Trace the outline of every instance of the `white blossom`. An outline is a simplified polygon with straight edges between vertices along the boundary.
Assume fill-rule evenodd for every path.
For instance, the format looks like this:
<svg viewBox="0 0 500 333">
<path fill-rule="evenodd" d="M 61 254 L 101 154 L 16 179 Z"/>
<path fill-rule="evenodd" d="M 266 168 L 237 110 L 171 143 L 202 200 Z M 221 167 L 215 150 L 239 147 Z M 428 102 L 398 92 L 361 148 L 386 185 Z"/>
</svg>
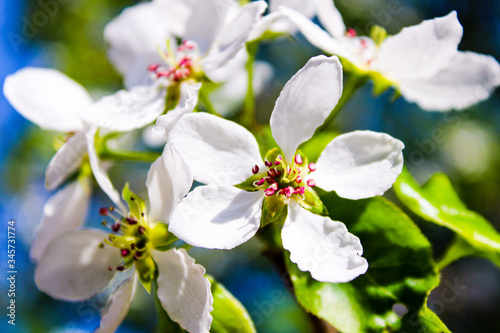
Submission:
<svg viewBox="0 0 500 333">
<path fill-rule="evenodd" d="M 232 122 L 206 114 L 191 114 L 183 117 L 169 135 L 169 140 L 177 145 L 193 173 L 194 179 L 208 185 L 195 188 L 178 206 L 171 221 L 170 230 L 177 236 L 192 245 L 209 248 L 230 249 L 247 241 L 256 233 L 260 226 L 265 198 L 274 198 L 288 205 L 288 214 L 281 234 L 284 248 L 290 251 L 292 261 L 296 262 L 302 270 L 308 270 L 316 280 L 332 282 L 346 282 L 365 272 L 367 268 L 366 260 L 360 257 L 362 249 L 359 239 L 349 233 L 343 224 L 313 213 L 309 195 L 316 196 L 313 188 L 316 184 L 328 191 L 336 190 L 339 195 L 351 199 L 360 199 L 382 194 L 390 188 L 402 169 L 402 143 L 386 134 L 364 131 L 357 131 L 337 137 L 327 146 L 316 164 L 307 162 L 296 150 L 301 143 L 311 138 L 317 127 L 321 125 L 337 103 L 342 91 L 342 69 L 337 57 L 320 56 L 311 59 L 285 86 L 277 101 L 271 117 L 271 133 L 283 152 L 271 160 L 262 161 L 257 143 L 252 134 L 242 127 Z M 246 190 L 233 186 L 247 181 Z"/>
<path fill-rule="evenodd" d="M 463 29 L 457 18 L 457 13 L 453 11 L 446 16 L 424 21 L 417 25 L 404 28 L 396 35 L 387 37 L 383 36 L 378 41 L 366 36 L 357 36 L 355 29 L 347 29 L 338 11 L 331 0 L 314 0 L 292 8 L 287 8 L 286 2 L 278 11 L 290 20 L 312 44 L 329 54 L 335 54 L 354 65 L 359 71 L 368 75 L 379 74 L 399 91 L 406 100 L 417 103 L 423 110 L 446 111 L 453 109 L 463 109 L 488 98 L 493 90 L 500 85 L 500 65 L 493 57 L 476 53 L 458 51 L 458 46 L 462 37 Z M 312 16 L 310 8 L 311 4 L 315 6 L 315 12 L 325 31 L 311 21 Z"/>
</svg>

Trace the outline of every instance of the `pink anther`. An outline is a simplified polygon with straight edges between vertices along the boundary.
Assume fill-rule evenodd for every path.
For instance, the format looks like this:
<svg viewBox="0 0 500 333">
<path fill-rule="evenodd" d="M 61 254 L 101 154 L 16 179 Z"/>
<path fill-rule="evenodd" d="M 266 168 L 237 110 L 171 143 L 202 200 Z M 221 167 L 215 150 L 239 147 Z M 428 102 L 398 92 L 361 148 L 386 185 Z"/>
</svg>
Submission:
<svg viewBox="0 0 500 333">
<path fill-rule="evenodd" d="M 260 170 L 258 165 L 255 165 L 252 169 L 252 173 L 255 174 L 257 174 L 259 171 Z"/>
</svg>

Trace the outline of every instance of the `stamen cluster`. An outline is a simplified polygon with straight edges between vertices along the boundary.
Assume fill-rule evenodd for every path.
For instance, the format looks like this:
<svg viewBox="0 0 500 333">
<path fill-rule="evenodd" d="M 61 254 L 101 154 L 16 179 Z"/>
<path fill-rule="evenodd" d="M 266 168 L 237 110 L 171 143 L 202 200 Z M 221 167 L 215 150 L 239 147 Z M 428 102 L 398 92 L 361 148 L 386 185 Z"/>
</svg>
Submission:
<svg viewBox="0 0 500 333">
<path fill-rule="evenodd" d="M 373 60 L 374 55 L 366 38 L 362 37 L 358 37 L 357 31 L 352 28 L 346 29 L 345 35 L 348 39 L 352 41 L 357 50 L 356 53 L 359 53 L 359 57 L 368 67 Z"/>
<path fill-rule="evenodd" d="M 274 161 L 265 160 L 265 165 L 267 168 L 267 172 L 262 174 L 262 178 L 254 182 L 253 185 L 260 189 L 264 189 L 264 194 L 267 196 L 281 196 L 287 199 L 291 198 L 295 194 L 300 196 L 303 198 L 306 190 L 306 186 L 313 187 L 317 184 L 309 175 L 317 169 L 315 163 L 308 163 L 304 161 L 299 153 L 293 157 L 293 163 L 287 166 L 281 155 L 278 155 Z M 259 168 L 256 164 L 252 169 L 252 173 L 256 176 L 259 172 Z"/>
<path fill-rule="evenodd" d="M 125 215 L 117 210 L 113 207 L 99 209 L 100 215 L 105 216 L 113 220 L 114 224 L 109 224 L 104 219 L 101 224 L 108 226 L 112 232 L 104 242 L 114 247 L 118 248 L 123 259 L 115 268 L 107 267 L 111 271 L 114 269 L 122 271 L 133 265 L 135 261 L 144 260 L 149 254 L 148 249 L 149 239 L 147 222 L 139 204 L 137 204 L 140 214 L 139 220 L 130 215 Z M 131 197 L 132 202 L 136 202 L 134 197 Z"/>
<path fill-rule="evenodd" d="M 159 64 L 152 64 L 148 66 L 148 71 L 153 74 L 155 79 L 165 78 L 172 81 L 178 82 L 189 78 L 195 71 L 195 61 L 198 57 L 198 48 L 196 43 L 190 40 L 184 40 L 182 44 L 177 47 L 177 52 L 173 51 L 169 43 L 167 43 L 168 52 L 159 51 L 161 57 L 165 60 L 166 66 L 163 66 Z"/>
</svg>

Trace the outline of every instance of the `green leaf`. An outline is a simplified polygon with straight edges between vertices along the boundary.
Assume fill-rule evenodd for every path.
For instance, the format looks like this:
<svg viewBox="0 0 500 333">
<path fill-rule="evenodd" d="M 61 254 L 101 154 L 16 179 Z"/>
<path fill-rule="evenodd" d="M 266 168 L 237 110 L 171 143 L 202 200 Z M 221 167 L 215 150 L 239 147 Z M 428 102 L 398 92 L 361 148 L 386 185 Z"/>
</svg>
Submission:
<svg viewBox="0 0 500 333">
<path fill-rule="evenodd" d="M 363 257 L 368 260 L 369 266 L 367 273 L 348 283 L 335 284 L 319 282 L 312 279 L 309 273 L 300 271 L 296 265 L 288 261 L 287 264 L 299 303 L 308 311 L 325 320 L 343 333 L 400 331 L 402 321 L 393 310 L 393 306 L 398 303 L 402 304 L 412 311 L 419 311 L 425 305 L 429 292 L 439 284 L 438 273 L 432 258 L 431 245 L 408 216 L 392 203 L 381 197 L 355 201 L 339 198 L 334 192 L 329 193 L 320 193 L 321 198 L 328 209 L 331 218 L 345 223 L 349 231 L 359 237 L 364 249 Z"/>
<path fill-rule="evenodd" d="M 403 323 L 402 327 L 401 332 L 412 333 L 451 333 L 448 329 L 442 322 L 436 314 L 426 307 L 423 307 L 420 311 L 416 312 L 412 311 L 408 312 L 403 318 Z"/>
<path fill-rule="evenodd" d="M 428 182 L 420 187 L 408 170 L 404 169 L 402 173 L 394 185 L 396 194 L 403 204 L 407 206 L 410 210 L 424 219 L 445 227 L 455 232 L 477 251 L 469 251 L 471 255 L 474 254 L 490 258 L 495 264 L 499 265 L 500 259 L 500 235 L 489 222 L 480 215 L 468 209 L 455 192 L 448 177 L 443 174 L 436 174 L 430 178 Z"/>
<path fill-rule="evenodd" d="M 128 183 L 126 183 L 122 191 L 122 197 L 127 203 L 128 204 L 130 213 L 138 220 L 142 220 L 142 213 L 144 213 L 146 208 L 144 200 L 131 191 Z"/>
<path fill-rule="evenodd" d="M 500 268 L 500 258 L 497 253 L 491 252 L 482 251 L 475 248 L 466 241 L 460 236 L 456 236 L 454 240 L 448 248 L 442 258 L 438 261 L 438 266 L 440 270 L 447 266 L 453 262 L 464 257 L 470 256 L 474 256 L 481 257 L 488 259 Z"/>
<path fill-rule="evenodd" d="M 211 333 L 230 333 L 234 332 L 243 333 L 250 333 L 257 332 L 250 316 L 244 306 L 221 284 L 215 281 L 213 277 L 207 275 L 207 278 L 210 280 L 212 293 L 214 298 L 214 301 L 213 305 L 214 309 L 211 313 L 213 320 L 211 328 Z"/>
</svg>

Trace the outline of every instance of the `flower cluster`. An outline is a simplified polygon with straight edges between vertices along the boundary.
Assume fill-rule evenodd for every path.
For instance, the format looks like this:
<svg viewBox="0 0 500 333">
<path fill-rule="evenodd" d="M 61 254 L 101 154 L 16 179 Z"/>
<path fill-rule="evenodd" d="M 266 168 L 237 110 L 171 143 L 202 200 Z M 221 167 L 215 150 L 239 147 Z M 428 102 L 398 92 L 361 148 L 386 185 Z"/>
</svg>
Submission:
<svg viewBox="0 0 500 333">
<path fill-rule="evenodd" d="M 463 32 L 455 12 L 408 28 L 390 37 L 382 27 L 374 27 L 370 36 L 361 36 L 353 29 L 347 29 L 332 0 L 271 1 L 268 15 L 263 15 L 268 5 L 263 1 L 204 0 L 153 0 L 126 9 L 105 27 L 104 36 L 109 45 L 109 58 L 124 78 L 124 89 L 94 101 L 83 87 L 55 69 L 24 68 L 6 78 L 3 92 L 16 111 L 43 129 L 62 132 L 65 140 L 47 167 L 45 178 L 47 190 L 59 189 L 45 204 L 42 220 L 31 248 L 31 259 L 36 262 L 35 282 L 40 290 L 57 299 L 76 301 L 87 299 L 109 288 L 111 296 L 101 315 L 99 332 L 114 332 L 126 316 L 138 283 L 155 296 L 170 318 L 188 332 L 209 332 L 213 319 L 211 313 L 215 305 L 205 268 L 195 263 L 184 248 L 191 246 L 213 249 L 231 249 L 276 226 L 279 251 L 315 280 L 327 283 L 347 283 L 369 270 L 360 239 L 349 232 L 343 222 L 332 220 L 320 194 L 335 191 L 340 198 L 358 200 L 382 195 L 393 185 L 403 168 L 403 143 L 387 134 L 364 130 L 336 135 L 325 147 L 318 159 L 309 159 L 302 146 L 319 131 L 329 131 L 325 125 L 342 105 L 344 69 L 354 83 L 373 79 L 377 93 L 393 86 L 404 98 L 426 110 L 444 111 L 464 108 L 487 98 L 500 83 L 500 66 L 492 57 L 457 50 Z M 313 56 L 284 86 L 272 112 L 268 127 L 277 146 L 260 145 L 256 139 L 263 129 L 225 119 L 217 111 L 219 105 L 251 99 L 258 93 L 271 73 L 254 64 L 257 44 L 299 31 L 327 55 Z M 114 161 L 152 162 L 146 180 L 147 202 L 131 191 L 127 182 L 120 195 L 106 172 Z M 93 189 L 93 179 L 114 204 L 99 209 L 106 230 L 83 228 Z M 124 135 L 141 129 L 164 153 L 115 150 Z M 243 75 L 246 84 L 241 90 L 235 80 Z M 204 93 L 208 85 L 214 90 L 210 96 Z M 312 21 L 317 16 L 323 28 Z M 199 100 L 207 112 L 200 112 Z"/>
</svg>

